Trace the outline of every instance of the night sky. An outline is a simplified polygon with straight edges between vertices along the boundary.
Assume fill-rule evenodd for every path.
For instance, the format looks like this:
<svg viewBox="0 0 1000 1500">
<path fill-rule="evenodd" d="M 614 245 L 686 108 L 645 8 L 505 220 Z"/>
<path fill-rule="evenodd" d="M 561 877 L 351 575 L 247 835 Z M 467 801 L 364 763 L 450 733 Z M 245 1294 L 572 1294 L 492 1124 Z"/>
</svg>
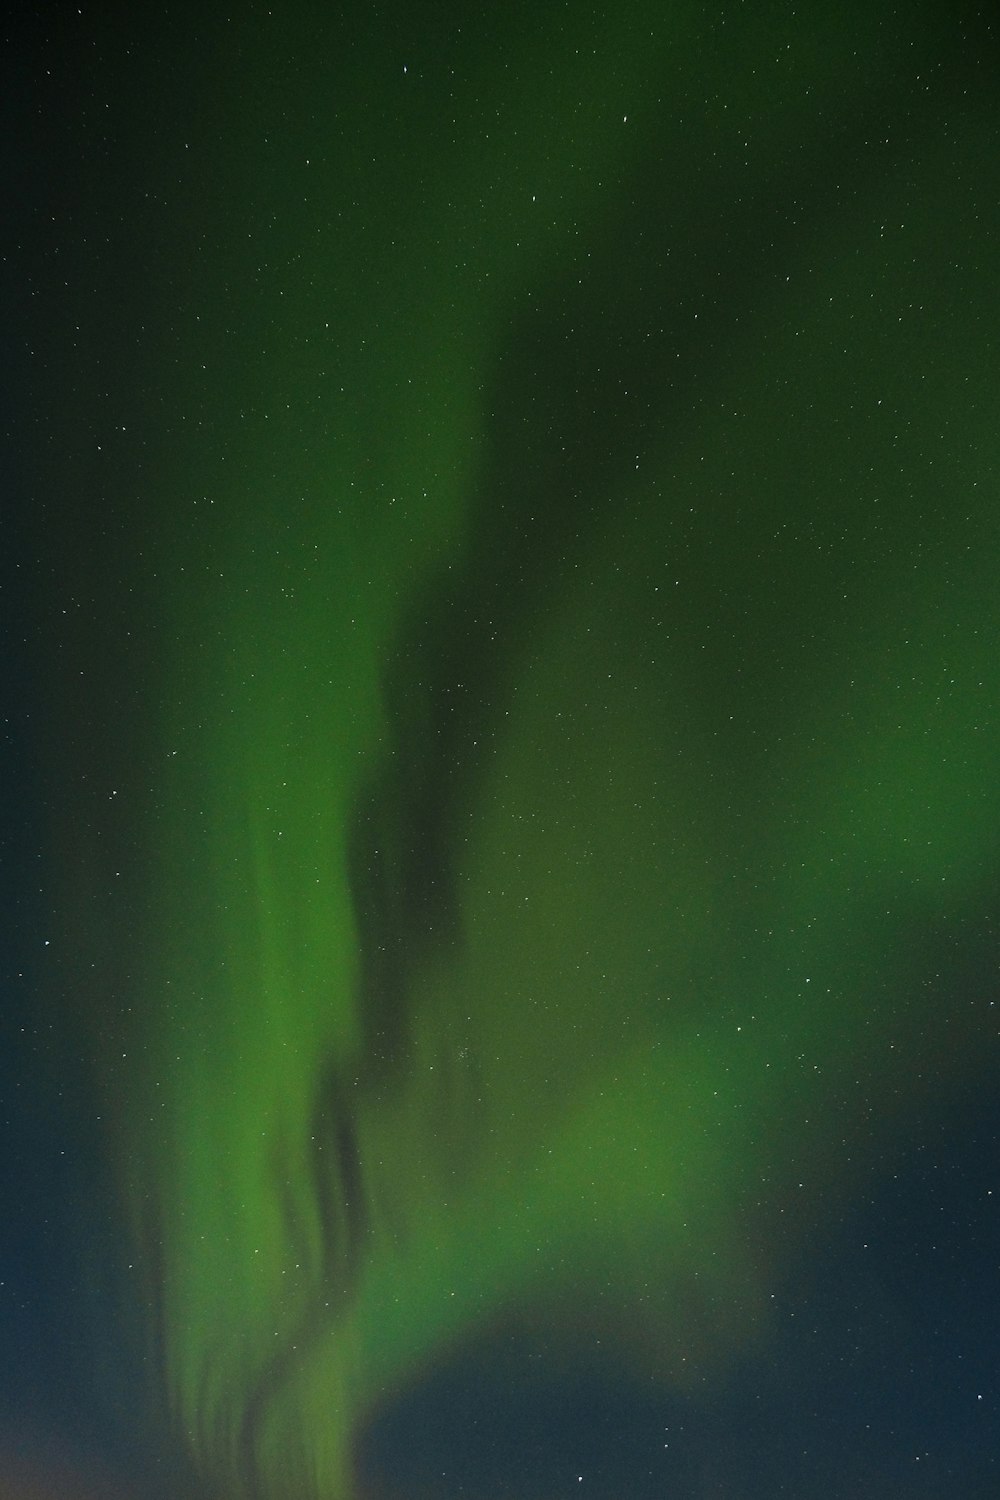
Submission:
<svg viewBox="0 0 1000 1500">
<path fill-rule="evenodd" d="M 2 23 L 3 381 L 0 507 L 0 1500 L 996 1500 L 1000 1482 L 1000 30 L 989 4 L 680 0 L 206 4 L 15 6 Z"/>
</svg>

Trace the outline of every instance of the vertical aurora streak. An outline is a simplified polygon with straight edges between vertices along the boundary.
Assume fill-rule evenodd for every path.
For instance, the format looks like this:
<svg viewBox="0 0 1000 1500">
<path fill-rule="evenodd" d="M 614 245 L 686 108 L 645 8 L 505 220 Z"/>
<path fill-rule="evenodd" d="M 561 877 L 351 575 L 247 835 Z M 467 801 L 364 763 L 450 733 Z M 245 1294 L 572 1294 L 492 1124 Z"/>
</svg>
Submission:
<svg viewBox="0 0 1000 1500">
<path fill-rule="evenodd" d="M 890 7 L 838 6 L 838 15 L 684 4 L 439 18 L 302 7 L 164 30 L 141 70 L 126 61 L 126 35 L 105 34 L 112 165 L 122 204 L 106 257 L 126 290 L 70 291 L 93 322 L 94 387 L 66 374 L 83 437 L 65 436 L 60 464 L 108 507 L 77 632 L 91 688 L 52 668 L 84 730 L 64 757 L 92 801 L 64 852 L 64 993 L 73 969 L 124 1216 L 135 1246 L 151 1390 L 220 1500 L 362 1500 L 378 1482 L 357 1469 L 366 1430 L 433 1369 L 476 1348 L 525 1343 L 574 1368 L 603 1364 L 672 1398 L 722 1385 L 775 1337 L 774 1285 L 856 1203 L 924 1115 L 995 1081 L 998 681 L 996 325 L 1000 224 L 990 182 L 999 148 L 995 53 L 960 8 L 918 6 L 905 42 Z M 83 564 L 68 540 L 51 582 L 52 612 Z"/>
</svg>

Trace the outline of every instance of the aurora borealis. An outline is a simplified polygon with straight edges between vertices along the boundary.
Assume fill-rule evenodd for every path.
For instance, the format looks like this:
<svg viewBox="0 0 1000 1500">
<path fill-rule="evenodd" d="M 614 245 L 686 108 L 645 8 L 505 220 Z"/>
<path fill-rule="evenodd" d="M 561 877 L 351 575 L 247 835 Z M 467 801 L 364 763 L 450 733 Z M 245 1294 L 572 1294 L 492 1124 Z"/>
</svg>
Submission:
<svg viewBox="0 0 1000 1500">
<path fill-rule="evenodd" d="M 295 4 L 24 11 L 8 25 L 6 199 L 14 210 L 3 566 L 5 685 L 4 1226 L 0 1231 L 0 1482 L 15 1494 L 82 1495 L 88 1483 L 168 1500 L 771 1500 L 995 1495 L 998 1479 L 1000 713 L 999 46 L 987 5 L 512 5 Z"/>
</svg>

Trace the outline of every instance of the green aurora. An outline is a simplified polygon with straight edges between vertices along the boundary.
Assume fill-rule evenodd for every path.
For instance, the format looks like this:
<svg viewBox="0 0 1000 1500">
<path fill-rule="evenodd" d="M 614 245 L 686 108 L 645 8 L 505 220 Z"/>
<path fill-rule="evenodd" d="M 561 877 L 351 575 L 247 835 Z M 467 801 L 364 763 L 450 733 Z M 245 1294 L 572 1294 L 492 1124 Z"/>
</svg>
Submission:
<svg viewBox="0 0 1000 1500">
<path fill-rule="evenodd" d="M 115 1176 L 135 1248 L 152 1388 L 213 1494 L 240 1500 L 347 1500 L 366 1423 L 454 1351 L 516 1340 L 674 1392 L 710 1387 L 770 1339 L 781 1271 L 862 1192 L 920 1111 L 997 1074 L 986 986 L 1000 821 L 996 297 L 1000 277 L 995 66 L 965 67 L 974 40 L 947 6 L 918 6 L 906 32 L 890 7 L 673 6 L 510 8 L 455 24 L 312 9 L 204 24 L 200 47 L 164 28 L 157 68 L 111 70 L 114 191 L 123 201 L 96 292 L 67 292 L 100 369 L 67 374 L 81 435 L 63 461 L 107 500 L 100 532 L 58 567 L 51 598 L 82 597 L 77 639 L 106 662 L 80 686 L 67 659 L 61 691 L 93 816 L 64 851 L 66 930 Z"/>
</svg>

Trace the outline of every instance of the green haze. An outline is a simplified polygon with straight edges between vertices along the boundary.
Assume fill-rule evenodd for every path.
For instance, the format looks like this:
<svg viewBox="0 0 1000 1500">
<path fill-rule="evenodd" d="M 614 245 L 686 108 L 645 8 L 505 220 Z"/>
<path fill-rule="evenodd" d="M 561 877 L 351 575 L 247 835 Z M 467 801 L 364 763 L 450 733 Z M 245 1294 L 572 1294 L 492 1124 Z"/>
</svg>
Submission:
<svg viewBox="0 0 1000 1500">
<path fill-rule="evenodd" d="M 148 283 L 128 304 L 149 329 L 141 533 L 157 641 L 141 696 L 151 769 L 135 823 L 148 902 L 131 967 L 132 1007 L 112 1076 L 119 1176 L 145 1279 L 150 1338 L 176 1426 L 219 1494 L 251 1500 L 347 1500 L 358 1434 L 374 1412 L 450 1350 L 516 1329 L 570 1360 L 600 1356 L 675 1390 L 711 1381 L 767 1338 L 776 1269 L 857 1193 L 917 1105 L 976 1073 L 981 996 L 959 1014 L 949 996 L 976 964 L 997 870 L 997 381 L 987 335 L 1000 274 L 1000 226 L 977 217 L 997 138 L 978 97 L 952 98 L 946 69 L 962 38 L 921 8 L 903 61 L 898 19 L 859 5 L 839 17 L 630 5 L 605 19 L 514 9 L 437 34 L 433 22 L 246 21 L 151 85 L 155 117 L 182 82 L 185 106 L 149 147 L 151 181 L 165 208 L 147 227 Z"/>
</svg>

